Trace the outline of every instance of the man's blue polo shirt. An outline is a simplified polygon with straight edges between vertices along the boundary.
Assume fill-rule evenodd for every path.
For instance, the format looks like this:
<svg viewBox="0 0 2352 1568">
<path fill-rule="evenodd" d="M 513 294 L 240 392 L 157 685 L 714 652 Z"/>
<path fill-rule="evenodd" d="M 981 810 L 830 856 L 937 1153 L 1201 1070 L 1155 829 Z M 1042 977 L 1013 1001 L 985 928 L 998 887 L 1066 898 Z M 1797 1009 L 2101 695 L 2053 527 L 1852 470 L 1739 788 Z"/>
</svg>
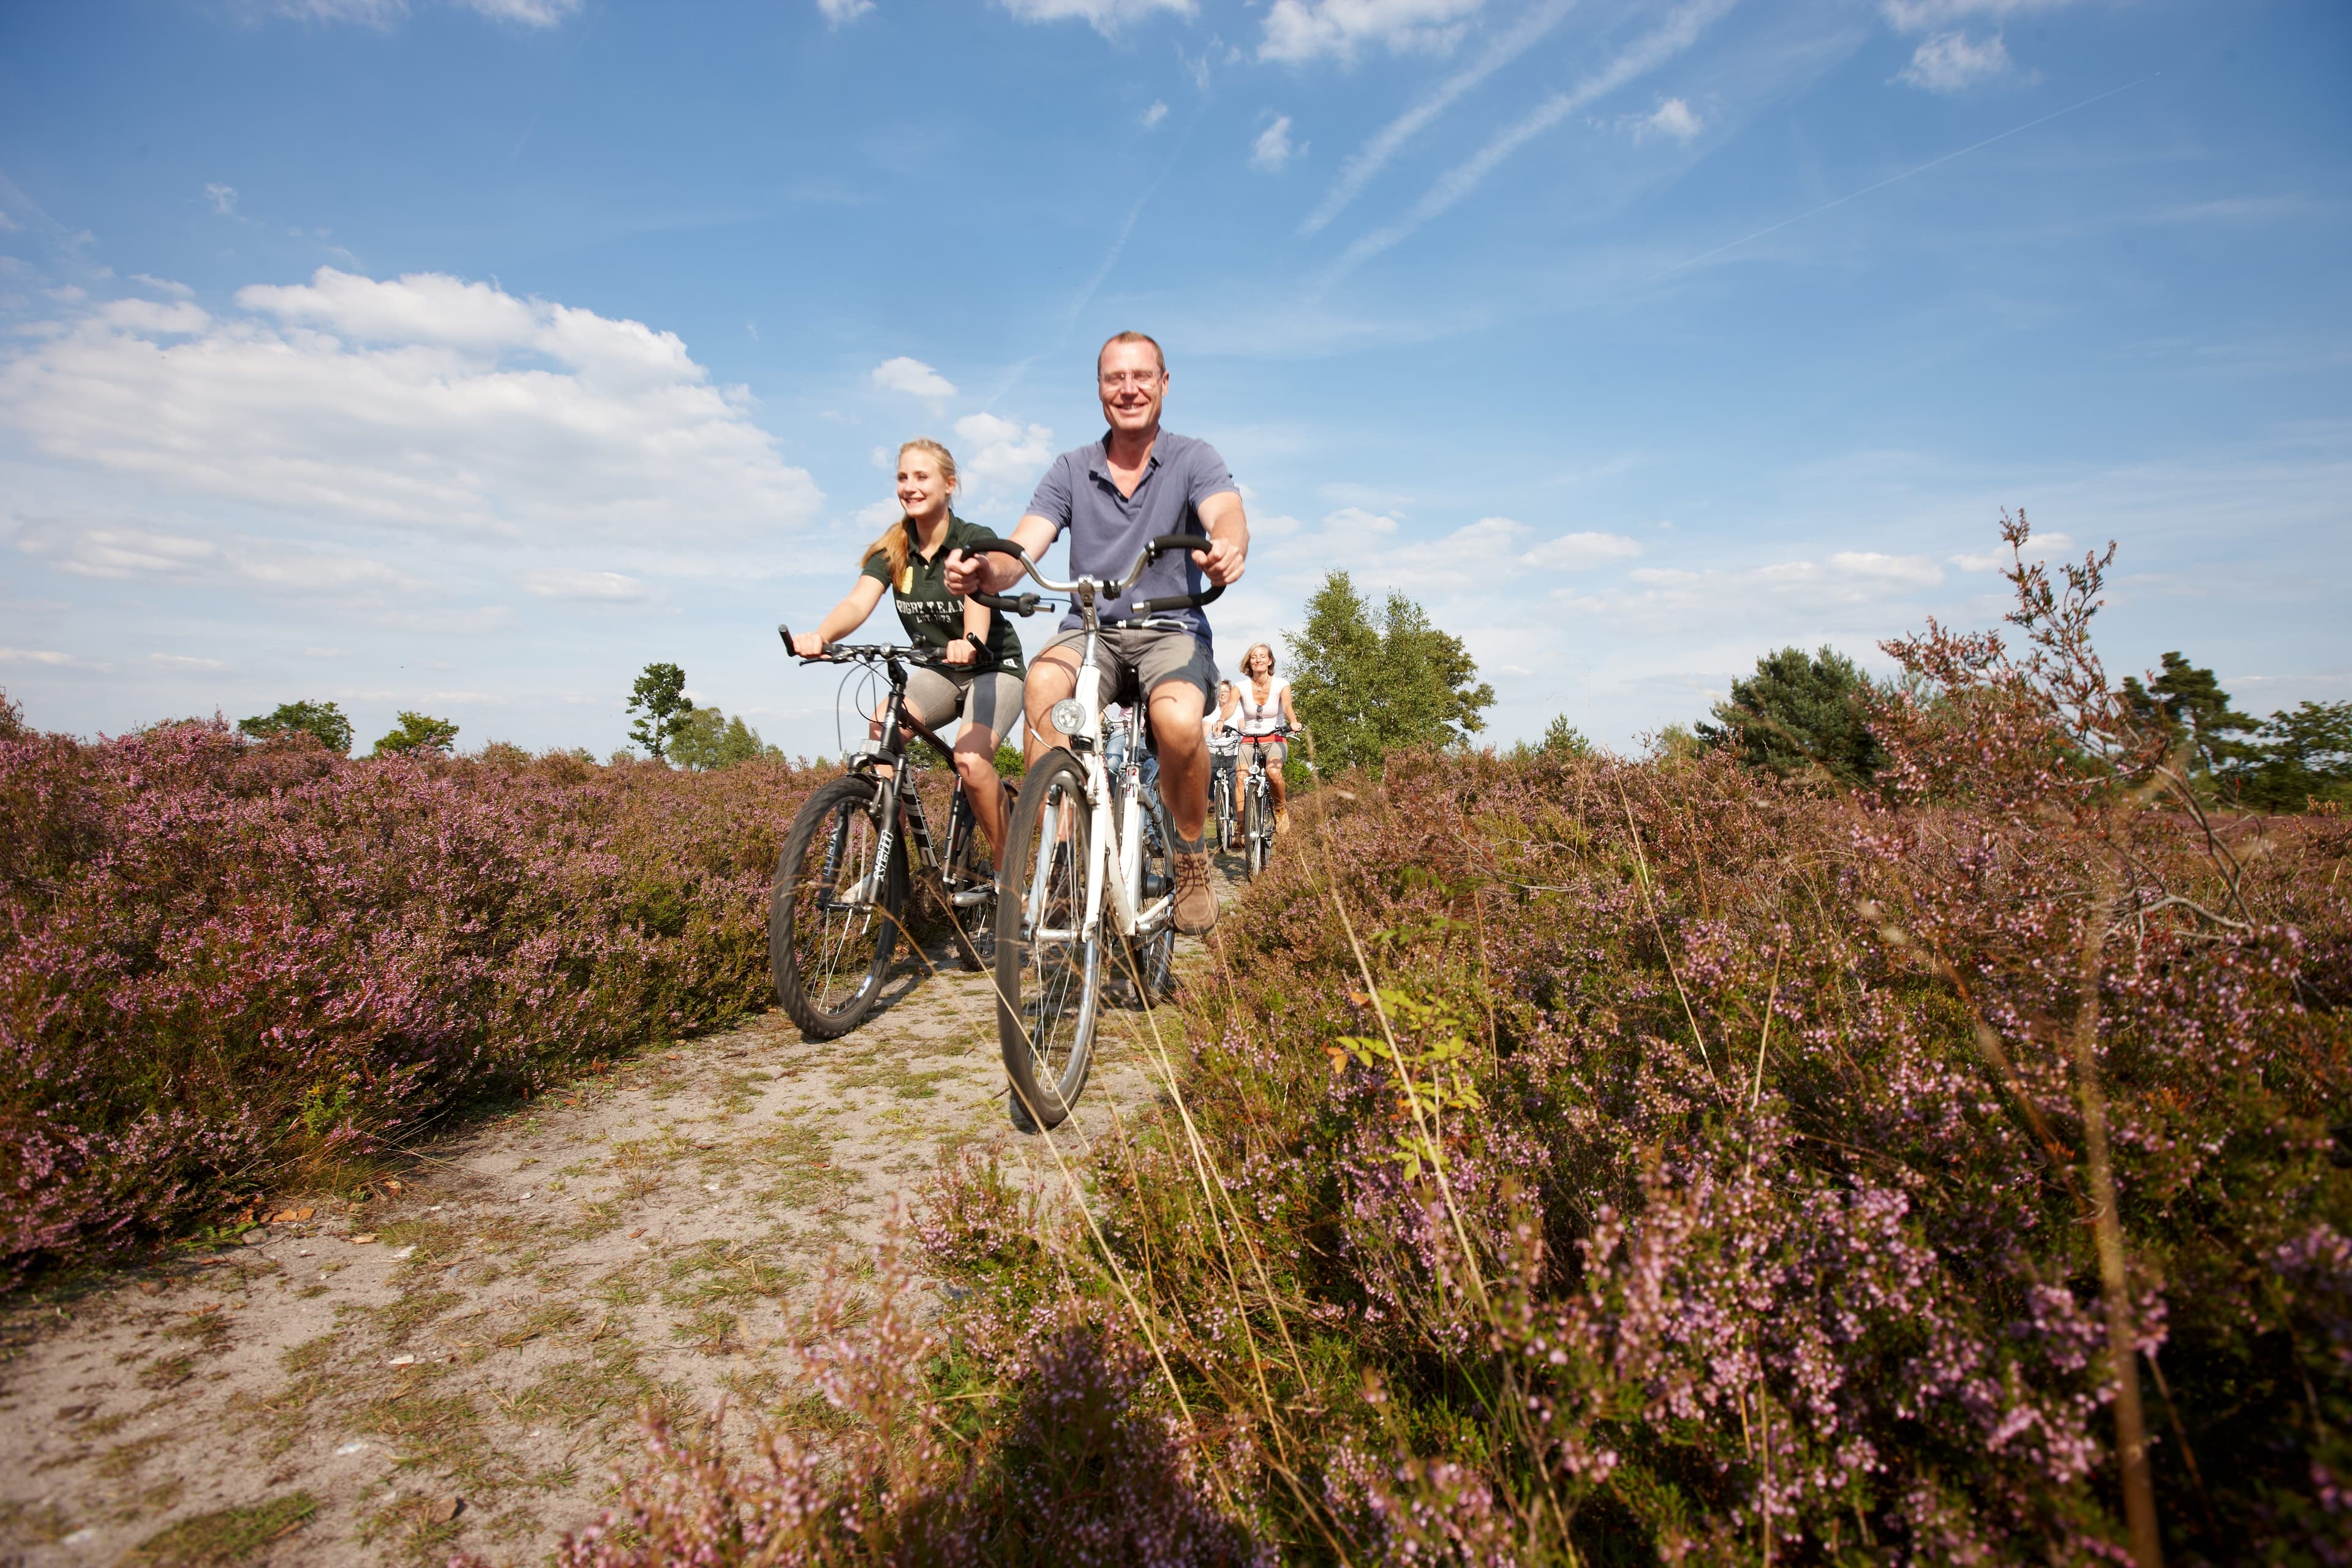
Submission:
<svg viewBox="0 0 2352 1568">
<path fill-rule="evenodd" d="M 1069 533 L 1069 574 L 1110 579 L 1122 575 L 1150 540 L 1169 533 L 1206 534 L 1197 509 L 1208 497 L 1239 490 L 1221 457 L 1207 442 L 1161 429 L 1157 436 L 1143 475 L 1131 496 L 1122 496 L 1110 475 L 1105 437 L 1058 456 L 1040 483 L 1026 511 Z M 1176 552 L 1154 562 L 1129 594 L 1100 602 L 1103 621 L 1128 617 L 1130 601 L 1202 592 L 1206 581 L 1188 552 Z M 1171 613 L 1192 627 L 1205 644 L 1211 637 L 1206 617 L 1196 608 Z M 1062 623 L 1065 629 L 1075 629 L 1082 623 L 1074 610 Z"/>
</svg>

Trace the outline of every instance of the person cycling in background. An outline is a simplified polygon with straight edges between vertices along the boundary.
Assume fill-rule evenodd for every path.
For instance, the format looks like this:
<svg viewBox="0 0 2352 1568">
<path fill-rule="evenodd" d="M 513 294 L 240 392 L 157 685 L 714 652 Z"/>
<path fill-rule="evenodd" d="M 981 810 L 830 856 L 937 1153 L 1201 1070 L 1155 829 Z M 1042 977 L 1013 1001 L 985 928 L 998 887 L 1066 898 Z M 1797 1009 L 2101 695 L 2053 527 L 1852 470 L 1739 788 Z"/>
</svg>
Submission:
<svg viewBox="0 0 2352 1568">
<path fill-rule="evenodd" d="M 1220 680 L 1215 713 L 1203 715 L 1204 741 L 1211 757 L 1213 800 L 1217 781 L 1223 778 L 1230 792 L 1237 788 L 1236 777 L 1239 745 L 1237 724 L 1238 696 L 1233 681 Z"/>
<path fill-rule="evenodd" d="M 1222 458 L 1206 442 L 1163 430 L 1160 419 L 1170 376 L 1158 343 L 1132 331 L 1109 338 L 1097 353 L 1097 393 L 1108 426 L 1101 438 L 1055 458 L 1011 537 L 1036 561 L 1068 530 L 1070 573 L 1110 582 L 1124 574 L 1152 539 L 1171 533 L 1206 535 L 1211 549 L 1168 555 L 1150 564 L 1127 595 L 1100 602 L 1106 706 L 1131 689 L 1144 694 L 1160 768 L 1160 794 L 1173 834 L 1174 925 L 1183 934 L 1203 934 L 1216 923 L 1216 906 L 1202 835 L 1208 803 L 1209 769 L 1202 721 L 1216 680 L 1209 624 L 1197 606 L 1152 617 L 1160 626 L 1118 625 L 1134 601 L 1194 594 L 1239 580 L 1244 569 L 1250 535 L 1239 490 Z M 1076 609 L 1031 667 L 1026 690 L 1030 760 L 1067 742 L 1049 719 L 1053 705 L 1075 693 L 1083 635 Z M 1014 557 L 994 553 L 950 560 L 947 577 L 952 592 L 1006 591 L 1024 571 Z"/>
<path fill-rule="evenodd" d="M 1286 759 L 1286 742 L 1273 737 L 1276 731 L 1297 729 L 1288 681 L 1276 679 L 1276 658 L 1268 643 L 1255 643 L 1244 655 L 1242 665 L 1243 680 L 1237 685 L 1238 726 L 1244 747 L 1256 747 L 1265 753 L 1277 834 L 1288 832 L 1290 825 L 1286 808 L 1286 783 L 1282 767 Z M 1246 755 L 1243 759 L 1244 765 L 1255 759 Z"/>
<path fill-rule="evenodd" d="M 992 852 L 1000 849 L 1004 827 L 1004 794 L 993 763 L 996 751 L 1020 716 L 1024 653 L 1010 622 L 987 607 L 949 590 L 946 563 L 955 552 L 997 537 L 992 530 L 953 515 L 950 504 L 957 483 L 955 461 L 947 447 L 926 437 L 905 442 L 898 457 L 897 496 L 904 514 L 861 552 L 860 574 L 845 597 L 824 618 L 815 632 L 794 637 L 794 654 L 813 658 L 865 623 L 887 589 L 910 644 L 940 651 L 950 669 L 911 666 L 906 693 L 907 710 L 936 731 L 960 715 L 963 724 L 953 743 L 954 763 Z M 994 662 L 986 666 L 966 636 L 979 636 Z M 879 713 L 868 737 L 879 740 Z"/>
</svg>

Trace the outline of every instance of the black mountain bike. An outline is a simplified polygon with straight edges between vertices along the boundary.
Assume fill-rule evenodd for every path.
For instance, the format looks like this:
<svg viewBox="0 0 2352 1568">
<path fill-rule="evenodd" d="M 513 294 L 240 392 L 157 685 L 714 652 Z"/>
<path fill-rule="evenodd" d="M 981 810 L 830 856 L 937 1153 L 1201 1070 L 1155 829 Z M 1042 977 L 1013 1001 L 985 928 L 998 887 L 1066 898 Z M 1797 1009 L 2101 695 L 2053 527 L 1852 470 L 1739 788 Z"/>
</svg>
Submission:
<svg viewBox="0 0 2352 1568">
<path fill-rule="evenodd" d="M 1254 742 L 1286 741 L 1296 732 L 1286 726 L 1261 736 L 1244 736 L 1242 743 L 1250 755 L 1249 766 L 1240 784 L 1241 807 L 1240 832 L 1246 856 L 1247 873 L 1254 880 L 1263 868 L 1270 854 L 1276 832 L 1276 819 L 1271 796 L 1265 747 Z"/>
<path fill-rule="evenodd" d="M 878 1000 L 904 926 L 910 894 L 918 886 L 932 895 L 950 923 L 961 962 L 973 972 L 991 967 L 979 943 L 994 924 L 995 871 L 979 840 L 976 818 L 959 774 L 950 792 L 946 839 L 937 849 L 906 758 L 910 732 L 953 760 L 950 745 L 905 710 L 908 664 L 954 669 L 927 649 L 887 645 L 835 646 L 807 663 L 840 662 L 878 667 L 891 684 L 881 721 L 881 737 L 849 756 L 845 776 L 818 788 L 797 815 L 780 855 L 770 901 L 769 939 L 772 974 L 781 1005 L 809 1037 L 831 1040 L 858 1026 Z M 789 649 L 792 634 L 780 625 L 779 633 Z M 1016 792 L 1006 784 L 1008 816 Z"/>
</svg>

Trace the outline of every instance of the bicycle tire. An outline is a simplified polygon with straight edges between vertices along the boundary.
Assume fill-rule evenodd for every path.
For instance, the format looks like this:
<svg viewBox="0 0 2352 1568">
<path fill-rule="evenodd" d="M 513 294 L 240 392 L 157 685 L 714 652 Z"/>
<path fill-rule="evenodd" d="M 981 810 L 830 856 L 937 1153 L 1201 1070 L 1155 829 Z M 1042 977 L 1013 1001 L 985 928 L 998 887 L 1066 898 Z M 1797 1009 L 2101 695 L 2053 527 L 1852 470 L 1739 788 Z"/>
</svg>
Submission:
<svg viewBox="0 0 2352 1568">
<path fill-rule="evenodd" d="M 1140 836 L 1140 885 L 1136 901 L 1139 910 L 1170 893 L 1173 886 L 1172 831 L 1161 803 L 1155 797 L 1147 797 L 1138 823 Z M 1132 968 L 1131 980 L 1139 986 L 1139 1003 L 1161 999 L 1172 993 L 1176 933 L 1171 912 L 1156 931 L 1129 939 L 1128 951 Z"/>
<path fill-rule="evenodd" d="M 1214 806 L 1220 852 L 1230 854 L 1234 849 L 1236 838 L 1233 781 L 1229 774 L 1220 774 L 1217 781 Z"/>
<path fill-rule="evenodd" d="M 993 966 L 980 944 L 984 934 L 992 939 L 996 899 L 993 867 L 983 879 L 975 868 L 980 857 L 978 824 L 967 795 L 958 787 L 950 814 L 950 842 L 948 860 L 940 868 L 941 888 L 947 898 L 944 912 L 950 923 L 961 964 L 969 972 L 982 973 Z M 977 901 L 959 903 L 960 897 L 984 893 Z M 1006 785 L 1008 814 L 1013 790 Z"/>
<path fill-rule="evenodd" d="M 1254 881 L 1264 868 L 1267 856 L 1267 839 L 1271 832 L 1264 790 L 1254 785 L 1245 795 L 1244 834 L 1247 854 L 1247 875 Z"/>
<path fill-rule="evenodd" d="M 1041 757 L 1024 778 L 1000 858 L 995 947 L 1000 1046 L 1010 1085 L 1012 1121 L 1017 1131 L 1033 1131 L 1057 1126 L 1067 1117 L 1089 1074 L 1094 1031 L 1101 999 L 1101 941 L 1082 933 L 1091 826 L 1084 771 L 1067 751 L 1056 747 Z"/>
<path fill-rule="evenodd" d="M 883 787 L 871 778 L 850 776 L 831 782 L 815 792 L 802 808 L 785 839 L 772 888 L 769 918 L 771 971 L 779 1003 L 809 1038 L 834 1039 L 857 1026 L 877 1002 L 902 929 L 908 884 L 905 858 L 896 840 L 877 895 L 862 904 L 841 904 L 839 896 L 870 879 L 880 834 L 877 808 Z"/>
</svg>

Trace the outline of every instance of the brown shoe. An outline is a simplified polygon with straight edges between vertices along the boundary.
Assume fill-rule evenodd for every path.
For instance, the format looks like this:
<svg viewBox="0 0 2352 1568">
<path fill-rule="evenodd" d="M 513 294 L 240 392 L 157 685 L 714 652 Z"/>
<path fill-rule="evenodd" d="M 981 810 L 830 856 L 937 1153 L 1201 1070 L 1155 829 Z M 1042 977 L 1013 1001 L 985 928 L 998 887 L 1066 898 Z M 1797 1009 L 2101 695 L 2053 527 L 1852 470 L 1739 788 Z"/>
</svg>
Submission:
<svg viewBox="0 0 2352 1568">
<path fill-rule="evenodd" d="M 1277 834 L 1287 834 L 1291 829 L 1290 815 L 1286 808 L 1276 813 L 1276 826 Z"/>
<path fill-rule="evenodd" d="M 1210 881 L 1208 859 L 1205 850 L 1188 854 L 1180 852 L 1173 855 L 1174 884 L 1173 921 L 1176 931 L 1186 935 L 1201 935 L 1211 931 L 1217 921 L 1217 904 Z"/>
</svg>

